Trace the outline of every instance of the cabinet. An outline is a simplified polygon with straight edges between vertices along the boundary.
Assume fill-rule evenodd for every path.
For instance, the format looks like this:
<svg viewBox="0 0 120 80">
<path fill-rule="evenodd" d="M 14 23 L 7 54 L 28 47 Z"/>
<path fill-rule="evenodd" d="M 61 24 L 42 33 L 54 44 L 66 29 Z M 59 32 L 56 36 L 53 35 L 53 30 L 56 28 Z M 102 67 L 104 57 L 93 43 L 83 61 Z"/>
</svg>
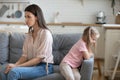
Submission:
<svg viewBox="0 0 120 80">
<path fill-rule="evenodd" d="M 104 60 L 105 58 L 104 69 L 104 75 L 107 76 L 111 76 L 113 71 L 113 69 L 115 66 L 116 61 L 115 56 L 116 55 L 118 55 L 118 51 L 120 48 L 120 44 L 118 44 L 118 40 L 120 40 L 120 26 L 115 27 L 115 26 L 111 27 L 105 27 L 105 56 Z"/>
</svg>

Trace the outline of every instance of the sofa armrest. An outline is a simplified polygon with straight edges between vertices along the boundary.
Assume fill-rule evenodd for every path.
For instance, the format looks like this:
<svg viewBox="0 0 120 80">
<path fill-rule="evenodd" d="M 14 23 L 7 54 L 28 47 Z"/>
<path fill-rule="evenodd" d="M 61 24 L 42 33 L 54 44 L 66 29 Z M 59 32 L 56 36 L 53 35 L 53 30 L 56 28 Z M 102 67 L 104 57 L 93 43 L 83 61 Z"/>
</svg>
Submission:
<svg viewBox="0 0 120 80">
<path fill-rule="evenodd" d="M 83 61 L 80 69 L 81 79 L 82 80 L 91 80 L 93 71 L 94 61 L 94 57 L 91 57 L 89 60 L 85 60 Z"/>
</svg>

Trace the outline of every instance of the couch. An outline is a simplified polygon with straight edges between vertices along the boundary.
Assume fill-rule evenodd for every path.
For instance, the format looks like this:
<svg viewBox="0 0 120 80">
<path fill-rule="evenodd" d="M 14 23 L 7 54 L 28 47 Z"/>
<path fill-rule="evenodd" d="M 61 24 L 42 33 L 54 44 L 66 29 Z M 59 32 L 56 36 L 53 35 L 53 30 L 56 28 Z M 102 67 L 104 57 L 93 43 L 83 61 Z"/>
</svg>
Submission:
<svg viewBox="0 0 120 80">
<path fill-rule="evenodd" d="M 70 34 L 53 34 L 53 48 L 54 64 L 54 73 L 50 74 L 49 74 L 46 76 L 40 77 L 33 80 L 65 80 L 63 76 L 60 73 L 59 69 L 59 65 L 64 56 L 65 56 L 70 49 L 73 45 L 76 41 L 77 42 L 82 35 L 83 34 L 77 33 L 74 33 Z M 13 32 L 6 32 L 2 31 L 1 33 L 0 31 L 0 66 L 3 65 L 7 64 L 8 63 L 15 63 L 20 57 L 22 53 L 22 49 L 23 43 L 25 37 L 25 33 Z M 93 69 L 94 59 L 93 57 L 88 60 L 84 60 L 82 63 L 82 65 L 80 69 L 80 73 L 82 77 L 81 76 L 81 80 L 91 80 Z"/>
</svg>

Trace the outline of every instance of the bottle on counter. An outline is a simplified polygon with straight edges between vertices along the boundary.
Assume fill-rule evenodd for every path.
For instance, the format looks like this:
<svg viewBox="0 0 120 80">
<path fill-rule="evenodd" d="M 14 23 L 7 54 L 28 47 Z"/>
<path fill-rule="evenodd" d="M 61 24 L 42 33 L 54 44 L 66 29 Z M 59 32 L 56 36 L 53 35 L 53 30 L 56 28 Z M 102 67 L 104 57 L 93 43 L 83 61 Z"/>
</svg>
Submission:
<svg viewBox="0 0 120 80">
<path fill-rule="evenodd" d="M 58 23 L 58 20 L 59 12 L 56 12 L 54 18 L 54 23 Z"/>
<path fill-rule="evenodd" d="M 116 24 L 120 24 L 120 11 L 119 11 L 116 16 L 115 22 Z"/>
</svg>

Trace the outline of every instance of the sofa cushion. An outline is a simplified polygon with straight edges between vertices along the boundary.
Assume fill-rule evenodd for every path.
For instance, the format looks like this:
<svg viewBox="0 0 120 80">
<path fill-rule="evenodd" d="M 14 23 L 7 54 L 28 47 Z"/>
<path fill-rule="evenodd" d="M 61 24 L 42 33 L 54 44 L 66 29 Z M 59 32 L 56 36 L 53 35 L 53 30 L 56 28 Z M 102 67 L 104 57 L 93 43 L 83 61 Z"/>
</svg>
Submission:
<svg viewBox="0 0 120 80">
<path fill-rule="evenodd" d="M 0 31 L 0 64 L 3 64 L 7 62 L 8 58 L 8 54 L 9 50 L 8 46 L 9 42 L 9 33 L 7 32 Z"/>
<path fill-rule="evenodd" d="M 81 35 L 80 33 L 76 33 L 72 34 L 54 34 L 53 37 L 53 52 L 54 60 L 54 64 L 60 64 L 60 63 L 63 58 L 68 52 L 75 43 L 80 39 Z"/>
<path fill-rule="evenodd" d="M 73 45 L 78 41 L 81 36 L 81 34 L 79 33 L 76 33 L 72 34 L 53 34 L 53 49 L 54 63 L 56 64 L 60 64 L 60 63 L 63 58 L 68 52 Z M 25 33 L 22 33 L 14 32 L 10 34 L 10 54 L 9 59 L 10 57 L 9 62 L 15 63 L 20 57 L 22 53 L 22 48 L 25 37 Z"/>
<path fill-rule="evenodd" d="M 59 67 L 59 65 L 53 65 L 53 68 L 55 73 L 59 73 L 60 72 Z"/>
<path fill-rule="evenodd" d="M 20 57 L 22 53 L 23 42 L 24 42 L 25 37 L 25 33 L 12 32 L 14 33 L 10 33 L 10 49 L 9 62 L 11 63 L 15 63 Z"/>
</svg>

